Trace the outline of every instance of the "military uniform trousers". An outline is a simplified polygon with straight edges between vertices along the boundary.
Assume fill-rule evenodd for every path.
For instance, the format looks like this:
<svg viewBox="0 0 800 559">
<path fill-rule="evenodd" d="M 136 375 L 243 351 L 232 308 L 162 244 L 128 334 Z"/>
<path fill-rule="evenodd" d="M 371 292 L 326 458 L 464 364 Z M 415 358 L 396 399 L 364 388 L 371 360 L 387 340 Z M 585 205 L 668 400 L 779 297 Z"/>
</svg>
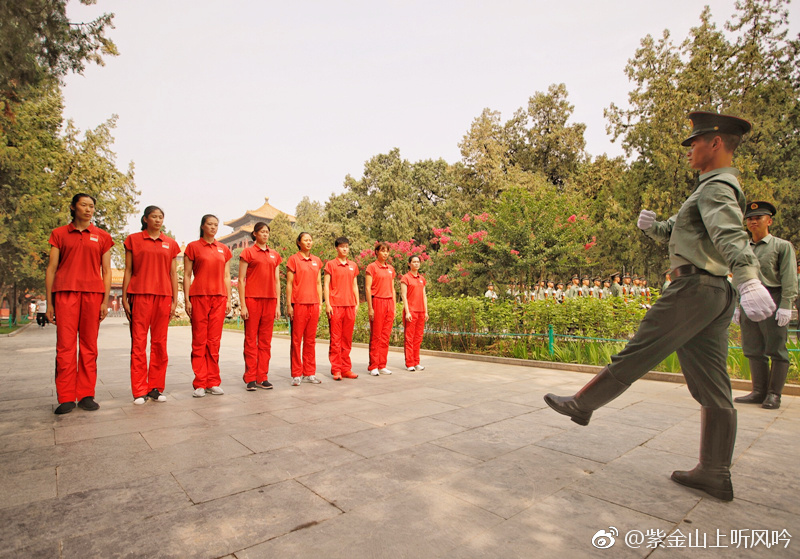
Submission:
<svg viewBox="0 0 800 559">
<path fill-rule="evenodd" d="M 612 375 L 621 382 L 629 384 L 640 378 L 672 353 L 676 351 L 690 393 L 703 407 L 720 408 L 732 408 L 731 383 L 727 372 L 728 330 L 735 307 L 735 291 L 725 277 L 697 274 L 679 276 L 646 314 L 633 338 L 621 352 L 611 358 L 611 363 L 608 367 Z"/>
<path fill-rule="evenodd" d="M 775 316 L 771 316 L 760 322 L 752 322 L 742 311 L 740 319 L 743 353 L 749 359 L 762 362 L 769 366 L 769 357 L 774 362 L 789 362 L 789 355 L 786 346 L 788 334 L 788 325 L 783 327 L 778 326 Z M 778 308 L 781 300 L 781 287 L 768 287 L 771 296 Z"/>
</svg>

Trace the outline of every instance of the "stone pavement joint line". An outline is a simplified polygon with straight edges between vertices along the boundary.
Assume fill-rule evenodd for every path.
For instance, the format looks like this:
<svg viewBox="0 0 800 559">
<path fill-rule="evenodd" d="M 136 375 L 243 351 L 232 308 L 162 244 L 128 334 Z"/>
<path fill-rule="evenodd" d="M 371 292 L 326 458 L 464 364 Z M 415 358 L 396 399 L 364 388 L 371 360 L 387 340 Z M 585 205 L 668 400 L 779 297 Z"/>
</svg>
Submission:
<svg viewBox="0 0 800 559">
<path fill-rule="evenodd" d="M 733 552 L 744 557 L 800 557 L 800 482 L 795 470 L 800 457 L 800 397 L 785 396 L 779 411 L 739 405 L 739 429 L 732 471 L 735 501 L 726 504 L 670 481 L 671 470 L 695 467 L 699 445 L 699 407 L 682 384 L 642 380 L 594 415 L 589 427 L 580 427 L 547 408 L 541 397 L 547 392 L 572 394 L 590 378 L 584 373 L 424 355 L 424 372 L 406 372 L 401 353 L 389 352 L 391 376 L 366 375 L 367 349 L 356 346 L 352 356 L 358 379 L 334 382 L 329 374 L 326 343 L 317 343 L 318 385 L 290 386 L 288 339 L 274 337 L 270 375 L 274 390 L 247 392 L 243 380 L 242 334 L 225 330 L 220 351 L 224 396 L 191 397 L 190 328 L 170 328 L 166 402 L 133 406 L 129 373 L 129 330 L 123 319 L 109 318 L 101 326 L 97 396 L 101 410 L 57 416 L 53 374 L 55 327 L 27 328 L 17 336 L 0 338 L 0 558 L 173 557 L 244 559 L 286 557 L 364 558 L 608 557 L 719 557 Z M 611 551 L 598 547 L 613 541 Z"/>
</svg>

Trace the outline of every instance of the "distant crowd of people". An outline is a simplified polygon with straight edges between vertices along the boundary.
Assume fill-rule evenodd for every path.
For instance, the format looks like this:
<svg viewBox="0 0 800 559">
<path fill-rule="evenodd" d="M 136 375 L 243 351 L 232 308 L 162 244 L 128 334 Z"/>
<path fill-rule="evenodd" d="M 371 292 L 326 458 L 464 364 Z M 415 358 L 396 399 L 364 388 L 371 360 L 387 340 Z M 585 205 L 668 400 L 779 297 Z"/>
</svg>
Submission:
<svg viewBox="0 0 800 559">
<path fill-rule="evenodd" d="M 533 301 L 554 300 L 560 304 L 567 299 L 585 298 L 606 299 L 613 297 L 621 298 L 627 301 L 639 301 L 648 306 L 653 294 L 646 278 L 635 275 L 615 273 L 606 278 L 573 275 L 570 282 L 566 286 L 563 282 L 552 279 L 541 280 L 531 288 L 523 284 L 511 283 L 504 294 L 518 303 L 525 303 Z M 491 299 L 498 299 L 500 295 L 495 288 L 494 284 L 489 284 L 484 296 Z M 668 271 L 665 282 L 662 287 L 662 292 L 672 283 Z"/>
</svg>

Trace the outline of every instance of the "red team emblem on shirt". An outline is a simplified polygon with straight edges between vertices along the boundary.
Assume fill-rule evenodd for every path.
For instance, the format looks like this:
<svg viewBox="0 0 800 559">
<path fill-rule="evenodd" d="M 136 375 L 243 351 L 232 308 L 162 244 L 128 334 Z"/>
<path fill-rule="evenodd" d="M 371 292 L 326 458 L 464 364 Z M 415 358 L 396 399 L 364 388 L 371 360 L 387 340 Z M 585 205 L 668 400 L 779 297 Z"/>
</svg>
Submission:
<svg viewBox="0 0 800 559">
<path fill-rule="evenodd" d="M 94 242 L 99 242 L 99 236 L 96 234 L 90 234 L 90 240 Z"/>
<path fill-rule="evenodd" d="M 167 249 L 171 248 L 170 247 L 169 243 L 162 243 L 162 248 Z"/>
</svg>

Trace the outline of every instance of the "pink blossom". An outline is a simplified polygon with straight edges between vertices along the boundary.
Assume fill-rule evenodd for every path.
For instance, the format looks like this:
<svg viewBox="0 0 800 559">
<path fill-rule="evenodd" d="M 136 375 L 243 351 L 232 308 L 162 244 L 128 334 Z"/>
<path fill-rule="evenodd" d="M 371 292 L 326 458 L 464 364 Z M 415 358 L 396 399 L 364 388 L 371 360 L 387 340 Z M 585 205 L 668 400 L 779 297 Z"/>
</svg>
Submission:
<svg viewBox="0 0 800 559">
<path fill-rule="evenodd" d="M 510 252 L 512 255 L 519 256 L 519 251 L 511 249 Z"/>
<path fill-rule="evenodd" d="M 460 276 L 464 277 L 468 275 L 470 273 L 466 271 L 464 271 L 460 273 Z"/>
<path fill-rule="evenodd" d="M 578 217 L 574 214 L 573 214 L 566 220 L 570 223 L 575 223 L 577 218 Z"/>
<path fill-rule="evenodd" d="M 483 214 L 476 215 L 475 214 L 474 219 L 478 221 L 485 222 L 489 219 L 489 214 L 486 212 L 481 213 Z"/>
<path fill-rule="evenodd" d="M 450 278 L 446 275 L 442 275 L 436 280 L 440 283 L 448 283 L 450 282 Z"/>
<path fill-rule="evenodd" d="M 462 243 L 458 241 L 455 241 L 453 242 L 454 246 L 459 247 L 463 246 L 462 245 Z"/>
<path fill-rule="evenodd" d="M 462 222 L 469 222 L 470 220 L 470 216 L 467 212 L 461 219 Z"/>
<path fill-rule="evenodd" d="M 446 244 L 450 241 L 450 237 L 442 235 L 440 238 L 440 241 L 442 245 Z"/>
</svg>

